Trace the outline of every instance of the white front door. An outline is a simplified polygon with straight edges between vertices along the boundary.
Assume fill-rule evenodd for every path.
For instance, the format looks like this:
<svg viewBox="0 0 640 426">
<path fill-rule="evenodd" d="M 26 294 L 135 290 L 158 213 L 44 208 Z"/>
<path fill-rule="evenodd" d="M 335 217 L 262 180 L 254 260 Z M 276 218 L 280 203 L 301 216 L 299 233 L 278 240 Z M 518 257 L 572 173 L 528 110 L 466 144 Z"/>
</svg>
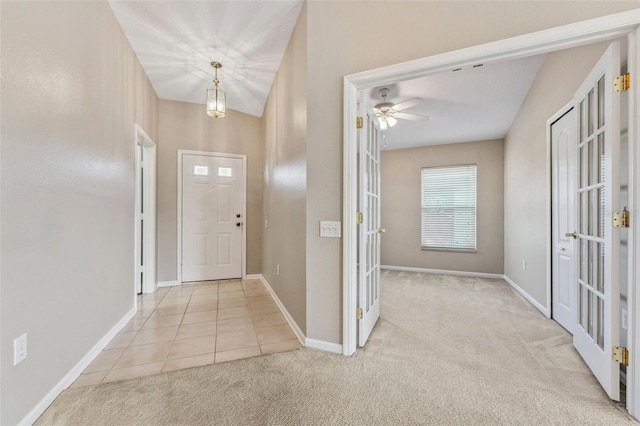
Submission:
<svg viewBox="0 0 640 426">
<path fill-rule="evenodd" d="M 358 301 L 361 317 L 358 321 L 358 346 L 364 346 L 380 315 L 380 235 L 383 231 L 380 227 L 380 144 L 381 135 L 377 118 L 369 114 L 364 115 L 364 125 L 360 132 L 359 161 L 359 210 L 362 214 L 362 222 L 359 226 L 359 260 Z"/>
<path fill-rule="evenodd" d="M 244 201 L 244 175 L 242 159 L 238 158 L 183 154 L 182 162 L 182 282 L 238 278 L 242 277 L 242 236 L 245 220 L 242 216 Z"/>
<path fill-rule="evenodd" d="M 578 140 L 577 167 L 578 188 L 577 193 L 577 278 L 576 282 L 577 304 L 574 327 L 574 345 L 611 399 L 619 401 L 619 365 L 612 360 L 612 349 L 619 344 L 619 230 L 613 227 L 612 212 L 619 210 L 619 147 L 620 127 L 619 94 L 614 93 L 613 80 L 620 70 L 620 60 L 619 43 L 611 44 L 574 96 L 576 106 Z"/>
<path fill-rule="evenodd" d="M 575 276 L 574 239 L 571 234 L 576 228 L 575 222 L 576 196 L 576 147 L 577 143 L 575 130 L 576 124 L 576 116 L 574 107 L 550 125 L 552 160 L 552 243 L 552 318 L 572 334 L 573 332 L 575 305 Z"/>
</svg>

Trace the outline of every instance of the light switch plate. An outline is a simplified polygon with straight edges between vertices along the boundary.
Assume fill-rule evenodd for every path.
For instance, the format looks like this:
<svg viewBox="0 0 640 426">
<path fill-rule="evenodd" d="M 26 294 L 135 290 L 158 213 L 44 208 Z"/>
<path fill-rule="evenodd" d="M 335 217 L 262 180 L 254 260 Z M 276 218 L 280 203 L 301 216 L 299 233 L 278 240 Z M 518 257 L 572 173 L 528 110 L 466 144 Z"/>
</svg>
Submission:
<svg viewBox="0 0 640 426">
<path fill-rule="evenodd" d="M 27 334 L 25 333 L 14 340 L 14 366 L 21 362 L 27 358 Z"/>
<path fill-rule="evenodd" d="M 320 237 L 339 238 L 341 237 L 341 221 L 320 221 Z"/>
</svg>

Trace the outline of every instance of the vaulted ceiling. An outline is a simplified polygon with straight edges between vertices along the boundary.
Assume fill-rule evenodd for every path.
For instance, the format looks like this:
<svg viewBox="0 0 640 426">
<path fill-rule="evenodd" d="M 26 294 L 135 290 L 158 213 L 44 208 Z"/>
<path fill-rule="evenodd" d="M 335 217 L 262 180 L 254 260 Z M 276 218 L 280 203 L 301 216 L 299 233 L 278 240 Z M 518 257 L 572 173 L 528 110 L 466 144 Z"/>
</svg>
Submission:
<svg viewBox="0 0 640 426">
<path fill-rule="evenodd" d="M 221 62 L 223 67 L 218 74 L 221 89 L 227 92 L 227 106 L 232 109 L 261 117 L 268 94 L 302 7 L 302 0 L 273 1 L 249 1 L 109 1 L 112 9 L 158 96 L 163 99 L 205 104 L 205 90 L 212 85 L 214 70 L 209 64 L 213 61 Z"/>
</svg>

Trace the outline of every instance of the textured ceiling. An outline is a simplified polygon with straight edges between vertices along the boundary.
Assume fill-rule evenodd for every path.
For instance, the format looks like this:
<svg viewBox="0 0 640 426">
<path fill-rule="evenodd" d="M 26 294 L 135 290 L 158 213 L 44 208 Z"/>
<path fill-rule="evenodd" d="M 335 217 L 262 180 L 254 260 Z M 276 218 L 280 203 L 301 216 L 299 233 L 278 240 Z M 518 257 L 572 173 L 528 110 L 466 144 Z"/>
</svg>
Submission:
<svg viewBox="0 0 640 426">
<path fill-rule="evenodd" d="M 227 107 L 239 111 L 261 117 L 268 94 L 302 7 L 302 0 L 286 1 L 110 1 L 111 6 L 122 28 L 159 97 L 163 99 L 205 104 L 205 91 L 212 83 L 214 71 L 209 62 L 216 61 L 223 63 L 223 67 L 218 73 L 220 88 L 227 93 Z"/>
<path fill-rule="evenodd" d="M 522 59 L 473 67 L 431 75 L 423 78 L 401 82 L 386 86 L 391 90 L 387 100 L 396 103 L 415 97 L 424 98 L 424 103 L 402 111 L 430 116 L 429 121 L 415 121 L 399 120 L 395 127 L 386 131 L 386 149 L 396 149 L 420 146 L 498 139 L 505 137 L 546 55 L 540 55 Z M 380 102 L 379 86 L 365 91 L 365 96 L 370 107 Z"/>
</svg>

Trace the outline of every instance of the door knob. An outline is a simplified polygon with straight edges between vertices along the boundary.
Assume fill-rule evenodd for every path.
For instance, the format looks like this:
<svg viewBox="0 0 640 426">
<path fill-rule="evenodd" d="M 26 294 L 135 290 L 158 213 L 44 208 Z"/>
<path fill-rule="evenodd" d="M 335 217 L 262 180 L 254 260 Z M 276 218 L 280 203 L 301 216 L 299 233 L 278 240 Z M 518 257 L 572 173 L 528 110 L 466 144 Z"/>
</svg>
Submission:
<svg viewBox="0 0 640 426">
<path fill-rule="evenodd" d="M 571 232 L 573 233 L 567 233 L 566 232 L 565 237 L 571 237 L 575 239 L 579 238 L 578 237 L 577 233 L 575 232 Z"/>
<path fill-rule="evenodd" d="M 236 214 L 236 217 L 239 218 L 241 217 L 241 214 Z"/>
<path fill-rule="evenodd" d="M 239 227 L 243 224 L 241 222 L 237 222 L 236 225 L 238 227 Z"/>
<path fill-rule="evenodd" d="M 386 232 L 386 229 L 382 228 L 378 228 L 378 233 L 381 234 Z"/>
</svg>

